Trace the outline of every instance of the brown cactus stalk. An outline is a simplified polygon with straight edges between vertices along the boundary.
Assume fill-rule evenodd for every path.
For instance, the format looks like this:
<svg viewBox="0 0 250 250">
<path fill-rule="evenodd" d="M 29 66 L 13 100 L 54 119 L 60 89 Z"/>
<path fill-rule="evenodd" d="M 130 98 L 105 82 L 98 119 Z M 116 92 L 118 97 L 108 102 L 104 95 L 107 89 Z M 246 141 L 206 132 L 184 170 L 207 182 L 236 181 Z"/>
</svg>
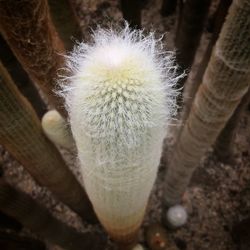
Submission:
<svg viewBox="0 0 250 250">
<path fill-rule="evenodd" d="M 33 83 L 29 78 L 28 74 L 24 71 L 22 67 L 16 58 L 6 42 L 0 34 L 0 59 L 5 67 L 7 68 L 11 75 L 20 92 L 25 96 L 32 105 L 36 112 L 39 118 L 42 118 L 47 109 L 46 105 L 39 94 L 37 89 Z"/>
<path fill-rule="evenodd" d="M 40 122 L 33 109 L 29 103 L 18 91 L 10 76 L 1 63 L 0 64 L 0 142 L 24 167 L 40 184 L 47 187 L 63 202 L 86 219 L 91 219 L 93 215 L 92 212 L 92 207 L 87 196 L 82 188 L 65 164 L 61 156 L 55 147 L 48 140 L 43 133 L 41 127 Z"/>
<path fill-rule="evenodd" d="M 197 48 L 199 44 L 202 33 L 210 4 L 211 0 L 203 0 L 205 1 L 197 0 L 188 0 L 184 2 L 182 12 L 178 14 L 182 16 L 178 25 L 178 30 L 177 35 L 175 39 L 175 44 L 177 51 L 176 58 L 177 62 L 180 67 L 180 72 L 183 72 L 185 70 L 190 70 L 194 59 Z M 185 77 L 180 79 L 177 85 L 177 88 L 182 88 L 185 82 L 187 77 Z M 181 100 L 179 100 L 180 105 Z"/>
<path fill-rule="evenodd" d="M 50 11 L 53 22 L 56 27 L 57 31 L 65 46 L 67 50 L 71 50 L 72 49 L 74 44 L 74 40 L 81 40 L 81 32 L 80 27 L 72 7 L 70 1 L 68 0 L 48 0 L 49 6 Z"/>
<path fill-rule="evenodd" d="M 234 0 L 231 6 L 225 23 L 223 27 L 212 54 L 201 85 L 195 97 L 190 113 L 178 140 L 172 157 L 172 161 L 167 172 L 166 178 L 164 199 L 167 206 L 177 203 L 179 201 L 187 186 L 193 173 L 205 151 L 214 143 L 217 137 L 231 116 L 244 95 L 248 91 L 249 85 L 250 61 L 250 48 L 249 44 L 250 38 L 250 21 L 249 16 L 250 8 L 250 4 L 249 0 Z"/>
<path fill-rule="evenodd" d="M 54 217 L 41 205 L 34 200 L 28 195 L 14 188 L 7 183 L 1 178 L 0 181 L 0 210 L 21 222 L 22 224 L 33 232 L 36 233 L 55 244 L 59 245 L 66 249 L 73 250 L 80 250 L 84 249 L 93 250 L 98 250 L 102 249 L 100 246 L 102 239 L 95 234 L 91 233 L 78 233 L 77 231 L 63 223 Z"/>
<path fill-rule="evenodd" d="M 29 75 L 32 81 L 40 87 L 49 100 L 51 104 L 55 106 L 60 113 L 65 116 L 66 115 L 61 98 L 57 96 L 52 92 L 55 87 L 55 79 L 57 75 L 57 70 L 63 66 L 64 61 L 61 54 L 64 53 L 64 47 L 55 30 L 50 18 L 47 0 L 0 0 L 0 29 L 3 36 L 9 45 L 15 55 L 23 67 Z"/>
<path fill-rule="evenodd" d="M 232 163 L 234 154 L 234 149 L 233 144 L 238 124 L 239 124 L 242 114 L 247 107 L 250 101 L 250 90 L 249 90 L 242 99 L 240 103 L 227 123 L 223 130 L 222 130 L 215 143 L 214 149 L 216 154 L 219 159 L 220 160 L 226 163 Z"/>
<path fill-rule="evenodd" d="M 214 27 L 212 37 L 208 45 L 204 54 L 198 70 L 188 90 L 188 99 L 184 106 L 183 115 L 182 119 L 185 121 L 190 111 L 191 106 L 195 95 L 202 81 L 202 78 L 206 69 L 208 63 L 215 43 L 218 38 L 220 32 L 229 8 L 232 2 L 232 0 L 221 0 L 215 14 L 214 21 Z"/>
<path fill-rule="evenodd" d="M 177 16 L 176 25 L 175 38 L 175 42 L 176 44 L 176 40 L 179 34 L 179 32 L 182 20 L 183 15 L 182 14 L 184 4 L 184 0 L 178 0 L 177 7 Z"/>
<path fill-rule="evenodd" d="M 123 14 L 123 18 L 129 23 L 130 27 L 139 29 L 140 27 L 141 29 L 141 10 L 142 4 L 141 0 L 121 0 L 121 9 Z"/>
</svg>

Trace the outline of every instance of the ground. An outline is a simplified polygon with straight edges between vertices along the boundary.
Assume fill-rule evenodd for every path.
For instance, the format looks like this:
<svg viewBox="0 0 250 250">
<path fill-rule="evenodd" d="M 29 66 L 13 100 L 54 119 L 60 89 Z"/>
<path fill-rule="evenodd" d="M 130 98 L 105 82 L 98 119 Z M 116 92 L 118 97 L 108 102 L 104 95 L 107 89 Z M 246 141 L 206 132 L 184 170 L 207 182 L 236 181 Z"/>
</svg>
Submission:
<svg viewBox="0 0 250 250">
<path fill-rule="evenodd" d="M 235 140 L 235 160 L 233 164 L 222 164 L 214 155 L 211 148 L 202 159 L 200 164 L 195 172 L 185 196 L 184 203 L 188 211 L 189 218 L 187 224 L 180 229 L 173 231 L 168 230 L 169 237 L 177 246 L 181 250 L 203 250 L 207 249 L 220 250 L 235 250 L 237 247 L 233 240 L 231 231 L 234 224 L 244 218 L 250 215 L 250 112 L 246 110 L 241 119 Z M 80 231 L 86 231 L 86 230 L 103 232 L 100 226 L 91 226 L 83 223 L 79 217 L 55 199 L 48 190 L 37 185 L 30 176 L 19 163 L 14 160 L 3 148 L 0 148 L 0 164 L 2 165 L 6 178 L 9 182 L 30 194 L 49 209 L 56 217 Z M 111 0 L 103 1 L 91 0 L 87 1 L 81 0 L 72 0 L 83 30 L 83 39 L 88 40 L 90 36 L 90 29 L 98 24 L 105 26 L 112 22 L 119 23 L 122 17 L 117 0 Z M 162 211 L 161 206 L 164 175 L 171 153 L 175 132 L 182 125 L 178 121 L 169 134 L 167 140 L 166 165 L 160 167 L 157 180 L 154 186 L 143 225 L 141 229 L 140 242 L 146 247 L 144 233 L 147 226 L 153 223 L 161 221 Z M 161 34 L 165 33 L 164 42 L 168 49 L 174 49 L 173 43 L 176 15 L 165 18 L 160 17 L 160 0 L 152 0 L 147 3 L 142 13 L 143 18 L 142 25 L 147 30 L 155 30 L 157 34 Z M 65 159 L 76 176 L 80 178 L 78 165 L 74 157 L 75 153 L 60 149 Z M 191 76 L 197 68 L 202 57 L 202 53 L 206 47 L 210 34 L 205 30 L 192 72 Z M 115 249 L 115 246 L 110 242 L 105 250 Z M 50 250 L 55 250 L 60 248 L 47 243 Z M 214 1 L 210 12 L 213 12 L 218 1 Z M 22 234 L 30 234 L 29 230 L 24 230 Z"/>
</svg>

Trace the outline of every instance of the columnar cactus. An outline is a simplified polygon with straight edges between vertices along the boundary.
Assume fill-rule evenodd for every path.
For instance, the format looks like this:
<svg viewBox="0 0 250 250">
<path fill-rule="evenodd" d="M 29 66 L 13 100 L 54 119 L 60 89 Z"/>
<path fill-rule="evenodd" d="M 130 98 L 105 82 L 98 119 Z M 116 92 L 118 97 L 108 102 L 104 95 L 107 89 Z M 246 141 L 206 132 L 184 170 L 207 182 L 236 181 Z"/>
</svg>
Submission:
<svg viewBox="0 0 250 250">
<path fill-rule="evenodd" d="M 167 207 L 177 204 L 180 200 L 188 185 L 194 171 L 198 165 L 201 158 L 209 147 L 213 144 L 242 99 L 249 89 L 250 63 L 250 48 L 249 44 L 250 38 L 250 20 L 249 16 L 250 10 L 250 0 L 233 0 L 221 32 L 214 48 L 202 81 L 194 100 L 187 120 L 178 138 L 168 171 L 166 176 L 164 200 Z"/>
<path fill-rule="evenodd" d="M 84 249 L 91 250 L 100 250 L 100 246 L 103 246 L 105 243 L 105 239 L 96 233 L 84 232 L 86 233 L 80 233 L 75 230 L 62 222 L 53 216 L 46 208 L 39 204 L 36 200 L 32 199 L 29 195 L 21 191 L 16 189 L 6 182 L 0 177 L 0 211 L 1 211 L 15 219 L 21 222 L 22 225 L 26 227 L 34 233 L 37 233 L 41 236 L 55 244 L 57 244 L 68 250 L 80 250 Z M 17 249 L 28 249 L 25 247 L 21 247 Z M 7 249 L 13 249 L 12 247 Z"/>
<path fill-rule="evenodd" d="M 188 116 L 196 93 L 202 81 L 202 78 L 204 74 L 210 58 L 212 53 L 213 48 L 217 40 L 223 24 L 225 20 L 229 8 L 232 2 L 232 0 L 223 0 L 225 1 L 220 1 L 218 6 L 214 15 L 213 28 L 213 33 L 211 38 L 204 53 L 201 61 L 199 64 L 199 68 L 191 82 L 193 83 L 188 85 L 187 86 L 187 90 L 184 90 L 188 93 L 185 102 L 182 118 L 183 122 L 187 119 L 187 115 Z"/>
<path fill-rule="evenodd" d="M 67 205 L 85 219 L 94 223 L 95 217 L 90 202 L 85 192 L 82 188 L 66 165 L 58 151 L 48 140 L 43 133 L 39 120 L 32 106 L 18 90 L 9 74 L 0 61 L 0 143 L 16 158 L 38 183 L 50 189 L 50 190 L 56 197 Z"/>
<path fill-rule="evenodd" d="M 196 52 L 200 42 L 200 40 L 208 12 L 211 0 L 202 0 L 204 1 L 196 0 L 186 0 L 183 5 L 183 10 L 179 14 L 180 16 L 178 22 L 177 32 L 175 40 L 175 45 L 178 52 L 176 58 L 177 62 L 180 66 L 180 71 L 186 70 L 190 70 L 194 60 Z M 187 74 L 186 77 L 181 78 L 178 82 L 177 87 L 183 89 L 184 83 L 187 78 Z M 180 103 L 182 102 L 181 98 L 177 101 Z"/>
<path fill-rule="evenodd" d="M 225 126 L 218 137 L 217 137 L 216 141 L 214 145 L 214 150 L 216 154 L 220 161 L 222 161 L 226 163 L 232 163 L 232 161 L 235 155 L 234 154 L 234 146 L 235 146 L 234 142 L 238 126 L 240 124 L 240 120 L 243 115 L 243 112 L 246 110 L 247 106 L 250 102 L 250 89 L 248 89 L 248 91 L 244 96 Z"/>
<path fill-rule="evenodd" d="M 61 67 L 64 63 L 63 57 L 61 55 L 65 50 L 63 43 L 59 38 L 51 19 L 50 12 L 47 0 L 22 0 L 18 1 L 12 0 L 0 0 L 0 30 L 1 34 L 4 38 L 20 63 L 25 71 L 27 72 L 31 80 L 39 86 L 50 103 L 65 117 L 67 116 L 62 104 L 62 99 L 55 95 L 53 92 L 56 82 L 57 69 Z"/>
<path fill-rule="evenodd" d="M 128 27 L 119 31 L 100 29 L 93 34 L 93 45 L 80 43 L 68 58 L 68 67 L 71 72 L 72 77 L 66 76 L 63 82 L 61 93 L 65 98 L 73 134 L 77 147 L 85 186 L 96 213 L 104 227 L 114 239 L 121 242 L 130 240 L 136 233 L 142 221 L 148 200 L 156 175 L 161 155 L 163 140 L 166 134 L 166 126 L 172 114 L 176 111 L 175 104 L 176 92 L 173 87 L 177 80 L 172 52 L 163 53 L 160 42 L 155 40 L 153 32 L 148 36 L 144 36 L 141 31 L 131 31 Z"/>
</svg>

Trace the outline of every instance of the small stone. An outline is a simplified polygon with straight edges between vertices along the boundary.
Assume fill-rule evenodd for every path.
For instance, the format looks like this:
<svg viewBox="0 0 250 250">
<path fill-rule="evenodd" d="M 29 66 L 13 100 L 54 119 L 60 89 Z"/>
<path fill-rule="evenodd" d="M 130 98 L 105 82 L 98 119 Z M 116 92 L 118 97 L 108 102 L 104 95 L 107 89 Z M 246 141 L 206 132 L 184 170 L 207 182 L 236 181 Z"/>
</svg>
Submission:
<svg viewBox="0 0 250 250">
<path fill-rule="evenodd" d="M 146 240 L 148 245 L 151 250 L 177 250 L 177 248 L 174 242 L 168 237 L 167 232 L 160 224 L 153 224 L 149 226 L 146 232 Z"/>
<path fill-rule="evenodd" d="M 180 205 L 176 205 L 169 208 L 166 214 L 166 219 L 169 225 L 170 226 L 174 228 L 180 227 L 184 225 L 187 221 L 188 216 L 187 215 L 186 209 L 182 206 Z"/>
</svg>

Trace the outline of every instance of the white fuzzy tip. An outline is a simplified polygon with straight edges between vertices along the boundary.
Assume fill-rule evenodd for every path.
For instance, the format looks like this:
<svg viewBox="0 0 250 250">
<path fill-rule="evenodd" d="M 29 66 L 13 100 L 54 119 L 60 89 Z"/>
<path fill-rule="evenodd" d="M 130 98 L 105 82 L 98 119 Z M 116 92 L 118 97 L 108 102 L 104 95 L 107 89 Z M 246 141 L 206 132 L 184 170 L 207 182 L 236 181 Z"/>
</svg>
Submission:
<svg viewBox="0 0 250 250">
<path fill-rule="evenodd" d="M 93 33 L 93 43 L 89 45 L 81 42 L 68 57 L 67 64 L 67 68 L 70 72 L 69 75 L 60 80 L 61 89 L 60 93 L 65 99 L 68 112 L 71 120 L 72 130 L 75 131 L 74 127 L 76 123 L 89 137 L 96 138 L 105 138 L 105 144 L 113 144 L 123 147 L 131 148 L 140 145 L 142 141 L 141 137 L 147 128 L 166 127 L 170 117 L 175 114 L 177 109 L 175 101 L 178 92 L 173 87 L 180 76 L 176 76 L 176 67 L 174 63 L 173 53 L 169 52 L 163 52 L 160 40 L 156 40 L 153 33 L 145 37 L 141 31 L 131 31 L 127 26 L 120 31 L 99 29 Z M 97 155 L 96 159 L 100 161 L 113 160 L 117 160 L 110 146 L 105 148 L 110 152 L 105 152 L 104 155 Z"/>
<path fill-rule="evenodd" d="M 57 145 L 68 149 L 72 149 L 74 144 L 73 138 L 69 128 L 66 122 L 62 116 L 55 110 L 51 110 L 44 114 L 44 115 L 41 122 L 43 130 L 46 135 L 53 143 Z"/>
<path fill-rule="evenodd" d="M 180 227 L 184 225 L 187 221 L 187 217 L 188 218 L 186 209 L 182 206 L 180 205 L 176 205 L 171 207 L 170 207 L 167 212 L 166 216 L 167 218 L 167 222 L 171 225 L 169 226 L 176 227 Z"/>
</svg>

